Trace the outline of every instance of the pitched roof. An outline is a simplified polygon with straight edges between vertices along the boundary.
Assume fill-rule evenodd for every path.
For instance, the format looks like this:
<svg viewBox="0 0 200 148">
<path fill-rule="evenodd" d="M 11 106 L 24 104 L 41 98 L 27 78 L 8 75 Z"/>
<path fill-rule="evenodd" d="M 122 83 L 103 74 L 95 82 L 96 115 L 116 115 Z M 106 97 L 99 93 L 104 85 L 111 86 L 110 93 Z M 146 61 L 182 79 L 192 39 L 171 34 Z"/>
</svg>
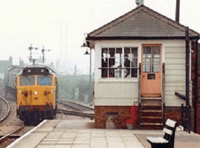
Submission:
<svg viewBox="0 0 200 148">
<path fill-rule="evenodd" d="M 87 40 L 94 39 L 146 39 L 162 39 L 160 38 L 167 39 L 184 39 L 185 37 L 185 33 L 186 27 L 162 15 L 143 5 L 141 6 L 136 8 L 120 17 L 101 27 L 95 30 L 88 34 L 87 39 Z M 195 38 L 200 34 L 190 29 L 189 34 L 190 32 L 190 37 L 195 37 Z"/>
</svg>

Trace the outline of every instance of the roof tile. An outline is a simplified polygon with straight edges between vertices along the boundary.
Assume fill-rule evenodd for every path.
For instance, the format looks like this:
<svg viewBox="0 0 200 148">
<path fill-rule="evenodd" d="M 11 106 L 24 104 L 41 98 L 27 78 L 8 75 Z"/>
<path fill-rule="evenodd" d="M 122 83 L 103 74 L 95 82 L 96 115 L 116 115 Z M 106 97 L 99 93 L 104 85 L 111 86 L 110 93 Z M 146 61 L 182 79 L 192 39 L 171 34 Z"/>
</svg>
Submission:
<svg viewBox="0 0 200 148">
<path fill-rule="evenodd" d="M 107 24 L 88 34 L 88 37 L 98 38 L 105 37 L 110 38 L 115 37 L 169 37 L 167 38 L 174 37 L 184 37 L 185 35 L 185 29 L 186 27 L 162 15 L 142 5 L 143 6 L 137 7 L 137 8 L 122 16 Z M 193 36 L 198 36 L 198 33 L 192 30 L 190 30 L 190 35 Z"/>
</svg>

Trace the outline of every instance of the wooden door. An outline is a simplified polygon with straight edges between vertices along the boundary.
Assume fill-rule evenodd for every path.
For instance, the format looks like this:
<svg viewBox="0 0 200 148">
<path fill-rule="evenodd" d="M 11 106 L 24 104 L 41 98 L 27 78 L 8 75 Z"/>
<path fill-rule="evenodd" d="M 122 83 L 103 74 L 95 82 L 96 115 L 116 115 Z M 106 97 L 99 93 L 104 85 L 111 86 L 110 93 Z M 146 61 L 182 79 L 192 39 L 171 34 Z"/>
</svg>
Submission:
<svg viewBox="0 0 200 148">
<path fill-rule="evenodd" d="M 161 45 L 143 45 L 142 48 L 142 58 L 141 77 L 141 95 L 144 97 L 161 97 L 162 87 L 162 72 L 161 51 Z"/>
</svg>

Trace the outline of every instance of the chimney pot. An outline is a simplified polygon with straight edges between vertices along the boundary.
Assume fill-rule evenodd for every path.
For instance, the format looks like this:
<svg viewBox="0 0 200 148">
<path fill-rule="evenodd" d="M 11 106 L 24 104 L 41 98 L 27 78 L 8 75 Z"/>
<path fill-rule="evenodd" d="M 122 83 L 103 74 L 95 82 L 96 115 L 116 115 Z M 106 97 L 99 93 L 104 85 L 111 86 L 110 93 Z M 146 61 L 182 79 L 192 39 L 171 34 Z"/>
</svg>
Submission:
<svg viewBox="0 0 200 148">
<path fill-rule="evenodd" d="M 144 0 L 137 0 L 135 1 L 137 6 L 140 7 L 138 6 L 144 5 Z"/>
</svg>

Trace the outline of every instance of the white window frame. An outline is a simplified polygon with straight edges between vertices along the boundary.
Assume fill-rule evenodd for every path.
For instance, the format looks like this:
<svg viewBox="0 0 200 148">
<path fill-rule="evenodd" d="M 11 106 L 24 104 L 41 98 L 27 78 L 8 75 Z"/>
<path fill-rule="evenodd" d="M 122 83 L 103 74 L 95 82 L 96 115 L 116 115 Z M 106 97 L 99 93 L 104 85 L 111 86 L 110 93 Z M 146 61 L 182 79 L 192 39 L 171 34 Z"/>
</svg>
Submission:
<svg viewBox="0 0 200 148">
<path fill-rule="evenodd" d="M 100 66 L 99 68 L 101 72 L 100 72 L 101 74 L 100 75 L 101 79 L 125 79 L 123 80 L 128 79 L 138 79 L 139 75 L 139 69 L 138 65 L 139 59 L 139 47 L 131 46 L 115 47 L 111 46 L 113 47 L 101 47 L 100 58 L 101 62 L 100 63 L 101 68 Z M 120 67 L 114 67 L 113 69 L 118 70 L 122 69 L 121 76 L 122 77 L 118 76 L 121 74 L 118 75 L 116 75 L 116 71 L 113 73 L 115 73 L 114 76 L 109 76 L 109 69 L 111 69 L 109 66 L 109 62 L 107 62 L 107 66 L 105 68 L 102 64 L 103 60 L 103 58 L 105 62 L 105 57 L 102 57 L 102 51 L 103 49 L 107 49 L 108 55 L 109 53 L 109 49 L 112 49 L 113 48 L 115 49 L 115 53 L 117 53 L 116 50 L 118 49 L 122 49 L 121 62 L 122 66 Z M 128 70 L 130 68 L 130 73 L 129 77 L 125 77 L 125 71 L 127 68 L 124 66 L 125 56 L 124 58 L 125 52 L 125 48 L 130 48 L 130 51 L 132 54 L 132 50 L 131 49 L 133 49 L 137 50 L 136 55 L 137 53 L 136 57 L 132 57 L 133 58 L 131 59 L 136 59 L 136 67 L 131 67 L 131 64 Z M 137 73 L 136 72 L 137 76 L 135 77 L 131 77 L 131 73 L 132 73 L 131 69 L 136 69 Z M 103 75 L 103 71 L 102 71 L 103 69 L 107 70 L 107 74 L 104 78 Z M 112 58 L 111 57 L 107 57 L 107 61 L 110 61 L 108 60 Z M 114 58 L 115 59 L 116 59 L 115 55 Z M 129 58 L 128 59 L 132 58 L 131 57 Z"/>
</svg>

